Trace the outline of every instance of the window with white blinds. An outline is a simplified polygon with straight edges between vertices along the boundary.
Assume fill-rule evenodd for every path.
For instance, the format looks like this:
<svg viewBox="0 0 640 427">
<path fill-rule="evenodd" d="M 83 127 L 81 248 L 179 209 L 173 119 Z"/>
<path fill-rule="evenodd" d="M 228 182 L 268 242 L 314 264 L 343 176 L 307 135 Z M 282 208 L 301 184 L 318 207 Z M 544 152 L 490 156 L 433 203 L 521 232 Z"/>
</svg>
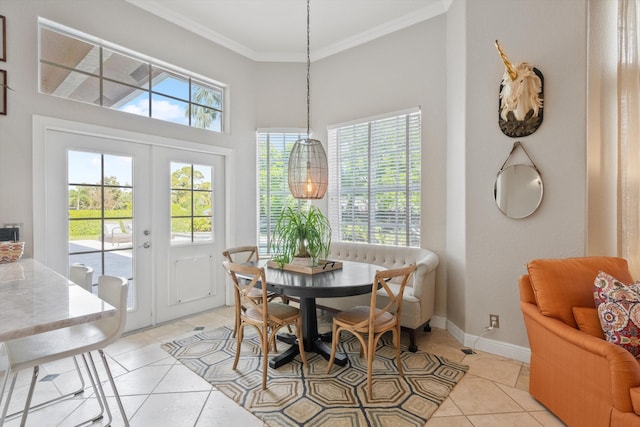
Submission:
<svg viewBox="0 0 640 427">
<path fill-rule="evenodd" d="M 416 109 L 350 123 L 330 126 L 328 132 L 329 190 L 329 218 L 332 225 L 334 240 L 366 242 L 402 246 L 420 246 L 421 164 L 421 113 Z"/>
<path fill-rule="evenodd" d="M 296 140 L 307 137 L 305 131 L 299 130 L 281 131 L 257 130 L 258 195 L 258 244 L 260 254 L 269 254 L 273 229 L 282 210 L 285 205 L 296 204 L 300 203 L 292 197 L 287 182 L 289 154 Z"/>
</svg>

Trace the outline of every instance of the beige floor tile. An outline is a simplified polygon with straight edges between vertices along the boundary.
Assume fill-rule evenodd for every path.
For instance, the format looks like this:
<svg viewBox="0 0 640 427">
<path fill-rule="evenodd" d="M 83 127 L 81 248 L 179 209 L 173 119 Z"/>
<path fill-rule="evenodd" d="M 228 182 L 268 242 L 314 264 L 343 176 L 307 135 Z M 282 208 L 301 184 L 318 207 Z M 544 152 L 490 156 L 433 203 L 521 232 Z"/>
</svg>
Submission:
<svg viewBox="0 0 640 427">
<path fill-rule="evenodd" d="M 72 399 L 59 402 L 39 410 L 31 411 L 27 417 L 27 426 L 55 426 L 62 422 L 75 410 L 83 403 L 83 400 Z M 4 423 L 4 427 L 15 427 L 20 426 L 21 420 L 21 416 L 10 419 Z M 74 424 L 78 424 L 89 418 L 82 418 L 81 414 L 79 418 L 73 417 Z M 92 410 L 92 414 L 99 414 L 99 407 L 96 405 Z M 10 409 L 11 414 L 14 411 Z M 21 406 L 25 404 L 23 401 Z"/>
<path fill-rule="evenodd" d="M 486 379 L 511 386 L 515 386 L 522 367 L 522 363 L 485 353 L 477 353 L 479 354 L 468 355 L 463 358 L 462 363 L 469 365 L 469 373 Z"/>
<path fill-rule="evenodd" d="M 171 367 L 169 366 L 146 366 L 117 377 L 114 380 L 120 396 L 132 395 L 149 394 L 153 392 L 163 378 L 164 378 Z M 107 382 L 104 386 L 106 396 L 114 396 L 109 384 Z"/>
<path fill-rule="evenodd" d="M 530 375 L 530 369 L 529 365 L 523 364 L 520 371 L 517 382 L 516 383 L 516 388 L 526 391 L 530 390 L 529 389 Z"/>
<path fill-rule="evenodd" d="M 546 409 L 543 405 L 536 401 L 527 391 L 523 391 L 516 388 L 497 383 L 496 385 L 501 389 L 508 395 L 525 410 L 529 412 L 532 411 L 545 411 Z"/>
<path fill-rule="evenodd" d="M 78 407 L 74 412 L 61 423 L 58 427 L 71 427 L 76 425 L 78 420 L 83 420 L 96 413 L 95 409 L 98 405 L 95 398 L 85 399 L 83 404 Z M 122 397 L 123 406 L 128 419 L 134 414 L 148 397 L 144 394 L 139 396 L 126 396 Z M 112 426 L 121 426 L 124 424 L 118 407 L 115 398 L 107 398 L 112 417 Z M 91 427 L 99 427 L 108 425 L 108 418 L 105 412 L 102 419 L 98 420 L 91 425 Z"/>
<path fill-rule="evenodd" d="M 450 398 L 465 415 L 478 414 L 506 413 L 513 412 L 523 412 L 523 408 L 519 405 L 491 381 L 483 378 L 468 378 L 465 376 L 456 386 L 450 394 Z"/>
<path fill-rule="evenodd" d="M 154 390 L 154 393 L 186 392 L 199 391 L 212 391 L 212 386 L 207 382 L 188 368 L 181 364 L 177 364 L 172 366 Z"/>
<path fill-rule="evenodd" d="M 160 343 L 156 342 L 140 349 L 112 356 L 117 363 L 123 366 L 126 370 L 131 371 L 167 358 L 167 353 L 160 347 Z"/>
<path fill-rule="evenodd" d="M 450 398 L 447 398 L 438 408 L 432 417 L 449 417 L 454 416 L 463 415 L 459 408 L 455 404 Z"/>
<path fill-rule="evenodd" d="M 139 332 L 124 336 L 106 348 L 105 353 L 114 356 L 140 349 L 157 342 L 156 339 L 142 332 Z"/>
<path fill-rule="evenodd" d="M 510 414 L 499 414 L 477 415 L 469 415 L 468 418 L 474 427 L 540 427 L 540 423 L 530 415 L 526 413 L 514 413 Z"/>
<path fill-rule="evenodd" d="M 446 417 L 431 418 L 427 422 L 425 427 L 473 427 L 473 424 L 464 416 L 450 416 Z"/>
<path fill-rule="evenodd" d="M 546 427 L 563 427 L 566 425 L 554 415 L 548 411 L 537 411 L 529 413 L 541 424 Z"/>
<path fill-rule="evenodd" d="M 194 326 L 191 324 L 180 319 L 179 321 L 173 322 L 143 331 L 145 334 L 160 342 L 163 342 L 180 338 L 194 334 Z"/>
<path fill-rule="evenodd" d="M 213 390 L 207 400 L 204 406 L 201 414 L 196 424 L 197 427 L 227 427 L 231 425 L 246 427 L 260 427 L 265 426 L 263 422 L 248 411 L 234 402 L 218 390 Z"/>
<path fill-rule="evenodd" d="M 136 426 L 160 426 L 183 427 L 190 427 L 194 426 L 201 412 L 203 406 L 210 392 L 191 392 L 189 393 L 180 393 L 154 394 L 149 397 L 131 419 L 131 425 Z M 228 420 L 229 425 L 234 420 Z"/>
</svg>

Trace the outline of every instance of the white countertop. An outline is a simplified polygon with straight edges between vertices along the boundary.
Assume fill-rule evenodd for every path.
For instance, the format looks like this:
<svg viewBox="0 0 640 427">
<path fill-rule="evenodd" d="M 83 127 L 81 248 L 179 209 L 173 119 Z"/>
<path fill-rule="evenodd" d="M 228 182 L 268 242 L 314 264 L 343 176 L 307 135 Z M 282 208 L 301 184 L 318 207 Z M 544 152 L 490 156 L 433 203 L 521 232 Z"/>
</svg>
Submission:
<svg viewBox="0 0 640 427">
<path fill-rule="evenodd" d="M 112 306 L 46 266 L 32 259 L 22 259 L 14 263 L 0 264 L 0 342 L 8 340 L 114 316 L 117 310 Z"/>
</svg>

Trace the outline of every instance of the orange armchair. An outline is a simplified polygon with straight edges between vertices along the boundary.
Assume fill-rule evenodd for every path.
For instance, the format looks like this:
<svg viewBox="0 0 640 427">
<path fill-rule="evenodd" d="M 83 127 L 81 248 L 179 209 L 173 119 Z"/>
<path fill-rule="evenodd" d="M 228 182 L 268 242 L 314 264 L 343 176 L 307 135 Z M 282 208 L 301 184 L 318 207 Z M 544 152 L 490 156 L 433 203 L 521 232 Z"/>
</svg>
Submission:
<svg viewBox="0 0 640 427">
<path fill-rule="evenodd" d="M 593 282 L 599 271 L 605 271 L 625 283 L 632 283 L 626 260 L 612 257 L 586 257 L 580 258 L 545 260 L 535 260 L 527 265 L 528 273 L 519 280 L 521 305 L 531 350 L 529 393 L 569 426 L 640 426 L 640 363 L 628 351 L 603 339 L 593 298 Z"/>
</svg>

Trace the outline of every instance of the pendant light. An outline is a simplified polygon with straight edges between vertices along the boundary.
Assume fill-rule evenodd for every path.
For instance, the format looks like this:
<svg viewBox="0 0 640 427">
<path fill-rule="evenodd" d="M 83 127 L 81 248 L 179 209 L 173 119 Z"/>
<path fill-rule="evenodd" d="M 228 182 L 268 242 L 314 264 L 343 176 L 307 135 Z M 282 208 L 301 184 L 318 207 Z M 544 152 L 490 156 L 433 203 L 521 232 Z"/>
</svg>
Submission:
<svg viewBox="0 0 640 427">
<path fill-rule="evenodd" d="M 310 8 L 310 0 L 307 0 L 307 95 L 307 138 L 298 139 L 295 143 L 290 154 L 288 166 L 288 182 L 289 188 L 294 198 L 301 199 L 322 199 L 326 193 L 328 182 L 328 167 L 326 154 L 321 142 L 319 140 L 309 138 L 310 122 Z"/>
</svg>

